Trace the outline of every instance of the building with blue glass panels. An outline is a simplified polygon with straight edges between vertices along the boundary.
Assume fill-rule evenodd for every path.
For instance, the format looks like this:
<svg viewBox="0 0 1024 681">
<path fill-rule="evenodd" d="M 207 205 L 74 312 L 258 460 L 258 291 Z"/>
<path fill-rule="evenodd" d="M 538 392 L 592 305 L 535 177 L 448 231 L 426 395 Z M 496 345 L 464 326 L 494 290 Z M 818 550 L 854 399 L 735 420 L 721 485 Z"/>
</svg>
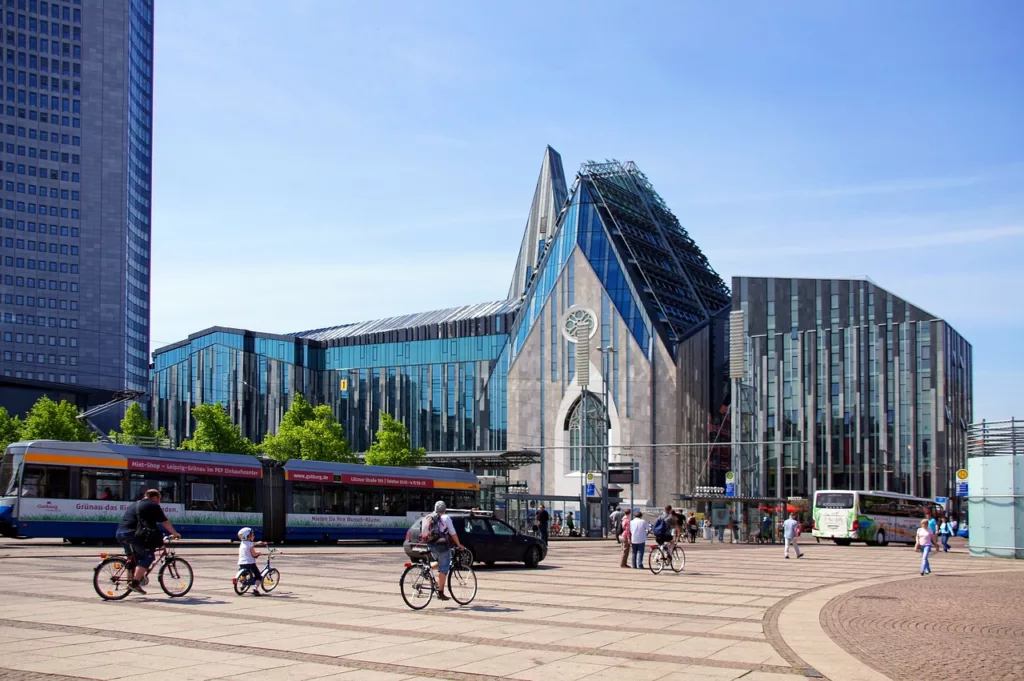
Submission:
<svg viewBox="0 0 1024 681">
<path fill-rule="evenodd" d="M 604 461 L 639 461 L 642 471 L 636 501 L 664 503 L 708 476 L 708 434 L 720 428 L 727 387 L 726 361 L 729 290 L 638 168 L 630 163 L 585 164 L 568 187 L 559 154 L 547 147 L 507 300 L 282 335 L 223 328 L 207 329 L 154 353 L 151 380 L 152 420 L 178 442 L 191 434 L 190 410 L 196 404 L 221 402 L 249 438 L 258 441 L 275 430 L 296 393 L 316 404 L 330 404 L 356 452 L 368 450 L 384 410 L 408 426 L 414 444 L 430 452 L 541 451 L 541 464 L 519 472 L 533 492 L 578 495 L 583 479 L 595 475 L 599 487 Z M 593 331 L 582 350 L 561 332 L 569 314 L 589 314 Z M 578 356 L 588 363 L 581 373 Z M 579 378 L 589 376 L 585 391 Z"/>
<path fill-rule="evenodd" d="M 70 399 L 82 406 L 107 400 L 114 390 L 148 389 L 149 364 L 153 26 L 153 0 L 5 0 L 0 4 L 2 65 L 0 69 L 0 340 L 0 404 L 22 413 L 41 394 Z"/>
<path fill-rule="evenodd" d="M 733 358 L 733 443 L 750 443 L 735 446 L 740 487 L 744 493 L 779 497 L 808 496 L 821 489 L 883 490 L 925 497 L 954 497 L 954 472 L 966 467 L 967 431 L 973 415 L 972 346 L 948 323 L 867 280 L 831 280 L 735 277 L 732 328 L 737 357 Z"/>
</svg>

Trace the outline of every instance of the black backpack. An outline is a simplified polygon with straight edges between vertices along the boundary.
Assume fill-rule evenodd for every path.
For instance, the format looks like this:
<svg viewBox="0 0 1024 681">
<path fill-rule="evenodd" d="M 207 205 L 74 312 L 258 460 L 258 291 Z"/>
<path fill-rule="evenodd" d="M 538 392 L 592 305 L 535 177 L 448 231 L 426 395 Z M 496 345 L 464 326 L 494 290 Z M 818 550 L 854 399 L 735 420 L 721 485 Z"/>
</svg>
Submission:
<svg viewBox="0 0 1024 681">
<path fill-rule="evenodd" d="M 160 547 L 163 543 L 163 536 L 156 526 L 144 521 L 139 513 L 140 500 L 136 505 L 137 527 L 135 533 L 135 538 L 138 543 L 142 545 L 145 549 L 150 551 Z"/>
</svg>

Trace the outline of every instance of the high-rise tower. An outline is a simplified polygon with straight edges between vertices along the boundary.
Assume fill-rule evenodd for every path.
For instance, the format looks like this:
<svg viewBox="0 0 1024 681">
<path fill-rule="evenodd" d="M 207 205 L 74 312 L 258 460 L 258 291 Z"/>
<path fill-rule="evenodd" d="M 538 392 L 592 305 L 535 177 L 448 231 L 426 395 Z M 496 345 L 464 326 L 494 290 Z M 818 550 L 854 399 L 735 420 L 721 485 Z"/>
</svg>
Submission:
<svg viewBox="0 0 1024 681">
<path fill-rule="evenodd" d="M 21 412 L 42 393 L 70 398 L 82 405 L 104 401 L 114 390 L 147 388 L 150 310 L 153 0 L 3 0 L 3 60 L 0 129 L 3 148 L 0 187 L 0 404 Z"/>
</svg>

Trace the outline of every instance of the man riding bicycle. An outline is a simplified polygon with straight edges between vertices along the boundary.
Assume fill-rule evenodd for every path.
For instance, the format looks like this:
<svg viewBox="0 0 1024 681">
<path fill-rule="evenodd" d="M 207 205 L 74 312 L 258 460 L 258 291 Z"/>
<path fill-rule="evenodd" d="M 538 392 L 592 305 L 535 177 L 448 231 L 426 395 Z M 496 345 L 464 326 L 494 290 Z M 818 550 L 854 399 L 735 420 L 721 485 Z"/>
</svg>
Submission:
<svg viewBox="0 0 1024 681">
<path fill-rule="evenodd" d="M 426 529 L 422 531 L 421 537 L 427 544 L 431 554 L 438 565 L 438 582 L 439 588 L 437 597 L 441 600 L 449 600 L 444 591 L 448 576 L 451 569 L 452 557 L 451 542 L 461 548 L 461 544 L 451 519 L 446 513 L 447 509 L 445 502 L 440 500 L 435 503 L 434 513 L 428 515 L 424 522 Z"/>
<path fill-rule="evenodd" d="M 115 537 L 130 558 L 133 554 L 137 560 L 133 576 L 128 585 L 131 590 L 144 595 L 146 594 L 140 583 L 145 576 L 155 557 L 154 551 L 147 547 L 143 538 L 156 532 L 157 525 L 162 526 L 171 537 L 180 538 L 164 513 L 160 505 L 161 495 L 157 489 L 149 489 L 139 501 L 128 506 L 121 519 Z"/>
<path fill-rule="evenodd" d="M 664 507 L 664 513 L 657 520 L 654 525 L 654 537 L 659 546 L 667 543 L 667 550 L 670 554 L 680 540 L 680 529 L 678 521 L 673 512 L 671 504 Z"/>
</svg>

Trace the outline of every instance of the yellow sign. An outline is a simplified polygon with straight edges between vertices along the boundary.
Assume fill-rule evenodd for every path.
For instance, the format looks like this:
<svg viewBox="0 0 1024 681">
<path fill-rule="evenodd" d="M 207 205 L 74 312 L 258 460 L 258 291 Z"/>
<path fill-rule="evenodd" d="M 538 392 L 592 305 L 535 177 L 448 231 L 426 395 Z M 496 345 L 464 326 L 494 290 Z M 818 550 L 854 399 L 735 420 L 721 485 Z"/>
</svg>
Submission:
<svg viewBox="0 0 1024 681">
<path fill-rule="evenodd" d="M 731 483 L 735 480 L 735 476 L 734 472 L 730 471 L 728 471 L 725 476 L 725 478 L 726 482 Z"/>
<path fill-rule="evenodd" d="M 341 379 L 339 382 L 339 389 L 342 391 L 347 391 L 348 386 L 348 382 L 347 379 Z"/>
<path fill-rule="evenodd" d="M 587 475 L 587 479 L 588 483 L 593 481 L 594 479 L 594 474 L 592 473 L 588 473 Z"/>
<path fill-rule="evenodd" d="M 956 472 L 956 476 L 959 481 L 966 481 L 968 478 L 968 471 L 965 469 L 960 469 Z"/>
</svg>

